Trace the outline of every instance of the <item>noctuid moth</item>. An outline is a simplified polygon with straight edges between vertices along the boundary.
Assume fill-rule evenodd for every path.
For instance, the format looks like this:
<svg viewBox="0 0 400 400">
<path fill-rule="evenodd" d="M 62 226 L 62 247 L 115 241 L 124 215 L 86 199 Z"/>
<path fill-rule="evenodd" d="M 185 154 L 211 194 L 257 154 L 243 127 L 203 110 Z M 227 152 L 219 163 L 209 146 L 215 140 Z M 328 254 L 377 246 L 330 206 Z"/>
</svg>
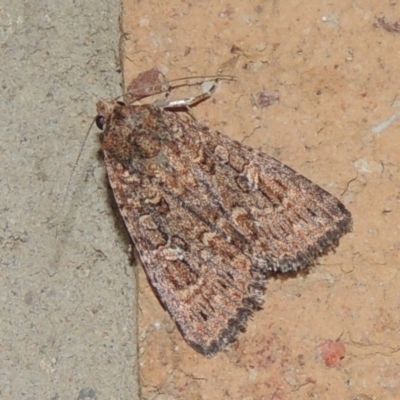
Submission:
<svg viewBox="0 0 400 400">
<path fill-rule="evenodd" d="M 337 246 L 340 237 L 351 230 L 352 222 L 351 214 L 339 200 L 286 165 L 262 152 L 231 139 L 227 136 L 202 124 L 186 113 L 176 111 L 190 106 L 209 95 L 215 88 L 215 82 L 209 92 L 190 99 L 141 105 L 115 101 L 98 103 L 96 123 L 104 132 L 101 146 L 108 176 L 117 204 L 150 282 L 188 344 L 204 355 L 211 356 L 234 341 L 254 311 L 261 308 L 267 276 L 269 271 L 283 272 L 300 270 L 315 263 L 317 258 Z"/>
</svg>

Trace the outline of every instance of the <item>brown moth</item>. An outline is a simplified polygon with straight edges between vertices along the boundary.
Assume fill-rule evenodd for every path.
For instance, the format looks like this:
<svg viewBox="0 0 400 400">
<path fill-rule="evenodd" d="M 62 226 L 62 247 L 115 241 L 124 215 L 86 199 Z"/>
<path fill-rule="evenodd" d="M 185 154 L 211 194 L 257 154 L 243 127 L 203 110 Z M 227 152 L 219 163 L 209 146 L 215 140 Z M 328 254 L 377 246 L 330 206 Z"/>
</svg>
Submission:
<svg viewBox="0 0 400 400">
<path fill-rule="evenodd" d="M 297 271 L 313 264 L 317 258 L 337 246 L 341 236 L 350 231 L 352 224 L 351 214 L 338 199 L 279 161 L 204 125 L 177 109 L 187 108 L 210 94 L 215 84 L 209 92 L 190 99 L 143 105 L 134 105 L 116 101 L 98 103 L 96 123 L 104 132 L 102 147 L 108 178 L 120 211 L 150 282 L 188 344 L 204 355 L 211 356 L 235 340 L 239 332 L 243 330 L 250 315 L 261 307 L 268 272 Z"/>
</svg>

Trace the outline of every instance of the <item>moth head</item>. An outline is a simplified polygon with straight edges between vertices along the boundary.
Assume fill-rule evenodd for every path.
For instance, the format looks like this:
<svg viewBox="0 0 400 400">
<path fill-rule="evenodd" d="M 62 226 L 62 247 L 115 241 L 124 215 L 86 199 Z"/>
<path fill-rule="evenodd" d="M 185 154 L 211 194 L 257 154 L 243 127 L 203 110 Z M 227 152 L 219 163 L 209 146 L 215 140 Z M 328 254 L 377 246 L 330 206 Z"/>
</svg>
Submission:
<svg viewBox="0 0 400 400">
<path fill-rule="evenodd" d="M 96 126 L 101 130 L 105 129 L 104 128 L 105 122 L 105 118 L 101 115 L 97 115 L 95 119 Z"/>
<path fill-rule="evenodd" d="M 118 101 L 114 100 L 115 101 L 99 101 L 96 106 L 97 111 L 97 115 L 95 118 L 95 122 L 97 127 L 101 130 L 103 130 L 108 120 L 112 114 L 116 106 L 126 105 L 122 102 Z"/>
</svg>

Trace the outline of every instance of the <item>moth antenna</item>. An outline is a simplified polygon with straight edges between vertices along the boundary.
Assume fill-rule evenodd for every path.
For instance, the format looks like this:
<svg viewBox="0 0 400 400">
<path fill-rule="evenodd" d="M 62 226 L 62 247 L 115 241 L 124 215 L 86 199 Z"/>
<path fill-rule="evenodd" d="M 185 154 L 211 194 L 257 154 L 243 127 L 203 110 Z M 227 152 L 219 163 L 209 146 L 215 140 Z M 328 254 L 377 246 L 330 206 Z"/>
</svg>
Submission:
<svg viewBox="0 0 400 400">
<path fill-rule="evenodd" d="M 159 94 L 164 93 L 168 93 L 179 88 L 184 87 L 200 85 L 206 82 L 211 81 L 217 81 L 222 80 L 231 81 L 235 81 L 238 79 L 234 76 L 228 75 L 211 75 L 207 76 L 196 76 L 181 78 L 172 79 L 172 80 L 159 81 L 156 83 L 150 84 L 143 84 L 143 86 L 137 87 L 132 90 L 127 89 L 122 96 L 119 96 L 117 99 L 121 97 L 125 98 L 132 97 L 132 101 L 126 101 L 130 104 L 136 101 Z M 134 97 L 136 93 L 137 97 Z M 158 71 L 159 74 L 163 75 Z"/>
<path fill-rule="evenodd" d="M 78 165 L 84 150 L 91 130 L 94 124 L 96 119 L 94 117 L 85 136 L 82 144 L 78 153 L 77 157 L 75 161 L 68 181 L 63 199 L 61 210 L 65 209 L 65 205 L 67 201 L 72 181 L 75 175 L 76 169 Z M 61 225 L 64 221 L 64 217 L 65 216 L 61 215 L 61 219 L 58 221 L 56 229 L 56 238 L 58 237 L 59 229 Z"/>
</svg>

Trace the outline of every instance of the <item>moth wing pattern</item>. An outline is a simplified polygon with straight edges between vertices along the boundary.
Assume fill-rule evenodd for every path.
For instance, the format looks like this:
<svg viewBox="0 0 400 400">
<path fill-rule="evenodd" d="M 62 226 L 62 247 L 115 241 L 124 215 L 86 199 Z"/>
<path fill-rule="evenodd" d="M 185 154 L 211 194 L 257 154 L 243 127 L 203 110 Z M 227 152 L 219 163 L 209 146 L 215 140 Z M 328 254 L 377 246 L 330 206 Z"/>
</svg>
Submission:
<svg viewBox="0 0 400 400">
<path fill-rule="evenodd" d="M 240 143 L 219 132 L 211 132 L 211 134 L 202 135 L 203 143 L 214 155 L 214 159 L 225 164 L 216 176 L 221 177 L 215 185 L 219 192 L 219 199 L 223 204 L 224 209 L 230 213 L 228 217 L 234 229 L 250 240 L 249 246 L 243 248 L 244 253 L 256 261 L 259 268 L 264 271 L 286 272 L 299 270 L 314 264 L 317 257 L 325 254 L 336 246 L 340 237 L 352 229 L 352 221 L 351 214 L 339 200 L 300 174 L 276 159 L 260 151 Z"/>
<path fill-rule="evenodd" d="M 235 340 L 239 332 L 243 330 L 250 315 L 262 305 L 267 272 L 297 270 L 312 264 L 317 256 L 325 253 L 336 246 L 340 237 L 351 229 L 351 216 L 340 201 L 288 167 L 268 155 L 237 142 L 222 134 L 212 130 L 181 113 L 167 111 L 151 105 L 137 106 L 114 103 L 98 102 L 98 113 L 106 122 L 102 146 L 108 177 L 119 208 L 150 282 L 186 340 L 194 349 L 209 357 Z"/>
</svg>

